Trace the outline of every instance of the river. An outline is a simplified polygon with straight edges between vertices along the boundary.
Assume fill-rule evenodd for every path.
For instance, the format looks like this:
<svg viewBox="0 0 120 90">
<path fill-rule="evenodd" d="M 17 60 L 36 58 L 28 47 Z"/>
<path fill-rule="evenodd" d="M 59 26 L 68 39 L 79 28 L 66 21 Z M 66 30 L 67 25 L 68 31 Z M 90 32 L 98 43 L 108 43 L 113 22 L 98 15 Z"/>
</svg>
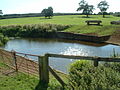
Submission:
<svg viewBox="0 0 120 90">
<path fill-rule="evenodd" d="M 97 56 L 108 57 L 112 55 L 113 54 L 113 50 L 114 48 L 116 53 L 120 53 L 120 46 L 109 44 L 104 43 L 100 44 L 93 43 L 87 42 L 77 41 L 65 40 L 51 39 L 33 38 L 35 39 L 31 38 L 24 38 L 20 39 L 22 38 L 18 39 L 9 40 L 5 46 L 4 45 L 4 49 L 9 51 L 14 50 L 18 52 L 33 54 L 38 55 L 44 55 L 46 53 L 61 54 L 68 55 L 72 55 L 89 56 Z M 66 59 L 54 58 L 50 58 L 49 63 L 50 61 L 50 66 L 52 66 L 54 68 L 63 72 L 68 72 L 68 70 L 70 63 L 71 63 L 75 60 Z M 32 59 L 34 59 L 33 57 Z"/>
</svg>

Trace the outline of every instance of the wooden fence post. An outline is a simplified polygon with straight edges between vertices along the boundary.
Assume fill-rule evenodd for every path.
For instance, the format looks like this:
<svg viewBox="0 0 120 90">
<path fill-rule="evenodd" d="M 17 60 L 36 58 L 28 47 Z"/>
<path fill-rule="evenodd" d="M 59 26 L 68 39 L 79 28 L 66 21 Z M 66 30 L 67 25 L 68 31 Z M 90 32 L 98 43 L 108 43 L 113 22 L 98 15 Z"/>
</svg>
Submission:
<svg viewBox="0 0 120 90">
<path fill-rule="evenodd" d="M 17 53 L 13 52 L 13 55 L 15 67 L 16 72 L 18 72 L 17 61 L 16 54 Z"/>
<path fill-rule="evenodd" d="M 98 60 L 94 60 L 94 66 L 97 67 L 98 65 Z"/>
<path fill-rule="evenodd" d="M 42 83 L 43 87 L 46 87 L 47 89 L 49 81 L 49 77 L 48 64 L 49 66 L 48 61 L 48 56 L 46 55 L 44 56 L 39 56 L 39 61 L 38 59 L 39 63 L 39 80 L 40 78 L 39 85 L 41 85 Z"/>
</svg>

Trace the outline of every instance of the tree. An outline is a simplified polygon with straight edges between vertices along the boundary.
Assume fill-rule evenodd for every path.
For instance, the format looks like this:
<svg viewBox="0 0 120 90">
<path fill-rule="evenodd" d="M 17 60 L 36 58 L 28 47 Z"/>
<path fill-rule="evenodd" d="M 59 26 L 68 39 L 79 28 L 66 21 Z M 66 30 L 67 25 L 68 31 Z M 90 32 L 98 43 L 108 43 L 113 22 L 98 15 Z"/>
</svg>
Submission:
<svg viewBox="0 0 120 90">
<path fill-rule="evenodd" d="M 43 9 L 41 13 L 46 17 L 44 18 L 49 17 L 49 20 L 53 15 L 53 8 L 51 7 L 46 8 L 48 9 Z"/>
<path fill-rule="evenodd" d="M 1 9 L 0 11 L 0 15 L 4 14 L 3 13 Z"/>
<path fill-rule="evenodd" d="M 101 1 L 98 5 L 97 7 L 98 7 L 103 15 L 103 19 L 105 17 L 105 13 L 109 7 L 108 3 L 104 0 L 105 1 Z"/>
<path fill-rule="evenodd" d="M 78 7 L 77 11 L 81 11 L 82 9 L 82 13 L 86 15 L 88 18 L 88 15 L 92 14 L 94 9 L 94 6 L 92 5 L 88 5 L 88 3 L 84 0 L 82 0 L 79 4 L 79 9 Z"/>
</svg>

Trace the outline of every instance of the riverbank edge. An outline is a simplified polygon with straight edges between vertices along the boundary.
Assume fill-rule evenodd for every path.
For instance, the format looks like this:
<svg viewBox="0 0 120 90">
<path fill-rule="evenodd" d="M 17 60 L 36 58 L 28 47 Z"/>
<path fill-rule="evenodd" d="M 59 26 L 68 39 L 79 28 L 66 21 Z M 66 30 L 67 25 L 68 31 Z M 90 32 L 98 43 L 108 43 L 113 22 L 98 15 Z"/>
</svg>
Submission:
<svg viewBox="0 0 120 90">
<path fill-rule="evenodd" d="M 115 40 L 117 39 L 111 36 L 113 35 L 99 36 L 90 35 L 82 34 L 67 32 L 56 32 L 53 37 L 53 35 L 52 34 L 52 38 L 63 39 L 70 40 L 83 41 L 87 42 L 100 43 L 107 43 L 116 45 L 120 45 L 120 40 L 117 40 L 117 43 Z"/>
</svg>

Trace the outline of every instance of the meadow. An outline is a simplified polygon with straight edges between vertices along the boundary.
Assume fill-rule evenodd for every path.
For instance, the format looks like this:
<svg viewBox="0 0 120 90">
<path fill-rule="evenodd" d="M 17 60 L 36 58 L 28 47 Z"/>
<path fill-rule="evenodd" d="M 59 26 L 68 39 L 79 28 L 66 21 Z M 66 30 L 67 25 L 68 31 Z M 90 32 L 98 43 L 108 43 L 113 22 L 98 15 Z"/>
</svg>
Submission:
<svg viewBox="0 0 120 90">
<path fill-rule="evenodd" d="M 6 75 L 5 73 L 9 73 L 7 72 L 12 70 L 13 71 L 11 68 L 4 64 L 1 60 L 2 60 L 0 56 L 0 90 L 35 90 L 35 88 L 39 82 L 39 78 L 31 75 L 29 75 L 25 73 L 18 72 L 14 72 L 10 74 Z M 62 87 L 58 81 L 50 74 L 50 80 L 47 90 L 60 90 L 62 89 Z M 57 72 L 58 75 L 62 77 L 62 78 L 66 83 L 68 82 L 67 77 L 67 75 Z M 45 90 L 47 89 L 44 89 L 41 85 L 40 90 Z"/>
<path fill-rule="evenodd" d="M 35 34 L 36 33 L 41 32 L 49 34 L 47 33 L 49 32 L 50 33 L 52 29 L 54 31 L 53 27 L 54 28 L 57 28 L 54 30 L 60 31 L 70 32 L 77 33 L 100 35 L 109 35 L 113 34 L 116 30 L 119 30 L 120 26 L 120 25 L 111 25 L 110 22 L 112 21 L 119 20 L 119 17 L 115 17 L 110 15 L 107 15 L 106 18 L 102 18 L 102 16 L 98 15 L 90 15 L 90 17 L 89 18 L 85 18 L 84 15 L 68 15 L 64 16 L 55 16 L 51 19 L 46 19 L 43 17 L 36 17 L 22 18 L 2 19 L 0 21 L 0 28 L 2 33 L 7 35 L 10 36 L 14 35 L 17 36 L 17 35 L 26 36 L 28 33 L 29 31 L 29 35 L 34 36 L 33 35 L 33 29 Z M 72 64 L 69 70 L 69 76 L 65 76 L 64 74 L 59 74 L 59 76 L 61 76 L 66 83 L 67 85 L 65 90 L 73 90 L 71 89 L 80 90 L 106 90 L 119 90 L 120 88 L 120 64 L 118 63 L 114 64 L 116 63 L 108 64 L 106 63 L 101 66 L 101 65 L 98 67 L 93 67 L 91 63 L 87 62 L 83 63 L 80 61 L 79 61 Z M 29 76 L 25 74 L 21 73 L 14 74 L 10 76 L 3 75 L 0 71 L 0 90 L 34 90 L 34 89 L 38 83 L 38 78 L 32 77 L 34 76 Z M 62 88 L 61 86 L 55 78 L 54 79 L 52 75 L 50 75 L 50 81 L 49 85 L 48 90 L 61 90 Z M 85 22 L 87 20 L 101 20 L 102 22 L 103 23 L 99 26 L 93 25 L 88 26 Z M 0 70 L 3 68 L 4 69 L 9 68 L 0 61 Z M 69 25 L 70 26 L 65 26 L 65 25 Z M 43 88 L 40 90 L 44 90 Z M 2 60 L 1 57 L 0 60 Z M 18 32 L 19 29 L 19 34 Z M 59 29 L 58 27 L 59 25 Z M 39 27 L 39 31 L 38 29 Z"/>
<path fill-rule="evenodd" d="M 120 64 L 118 63 L 105 63 L 102 65 L 97 66 L 99 67 L 94 67 L 91 62 L 87 61 L 79 60 L 81 61 L 77 61 L 71 64 L 70 71 L 68 76 L 63 75 L 65 74 L 57 73 L 57 74 L 62 77 L 62 78 L 66 84 L 66 86 L 64 90 L 119 90 L 120 88 L 120 73 L 119 68 L 120 70 Z M 0 61 L 0 90 L 34 90 L 36 86 L 39 82 L 38 78 L 35 77 L 27 74 L 21 73 L 20 72 L 16 73 L 15 72 L 8 75 L 3 74 L 3 72 L 10 70 L 10 68 L 4 64 L 4 63 Z M 47 90 L 63 90 L 62 87 L 58 81 L 50 74 L 50 81 Z M 41 86 L 39 90 L 46 90 Z"/>
<path fill-rule="evenodd" d="M 114 32 L 120 28 L 120 25 L 111 25 L 110 23 L 111 21 L 115 21 L 120 20 L 120 18 L 118 17 L 117 17 L 110 15 L 106 15 L 106 18 L 102 18 L 102 15 L 90 15 L 89 18 L 85 18 L 85 16 L 83 15 L 67 15 L 63 16 L 55 16 L 51 19 L 46 19 L 43 17 L 35 17 L 19 18 L 6 19 L 2 19 L 0 20 L 0 24 L 1 26 L 12 25 L 18 25 L 33 24 L 58 24 L 67 25 L 71 25 L 71 27 L 67 29 L 63 30 L 67 32 L 80 33 L 86 34 L 99 35 L 110 35 L 114 33 Z M 99 26 L 93 25 L 88 25 L 90 26 L 86 25 L 85 21 L 87 20 L 101 20 L 102 22 L 103 23 Z"/>
</svg>

